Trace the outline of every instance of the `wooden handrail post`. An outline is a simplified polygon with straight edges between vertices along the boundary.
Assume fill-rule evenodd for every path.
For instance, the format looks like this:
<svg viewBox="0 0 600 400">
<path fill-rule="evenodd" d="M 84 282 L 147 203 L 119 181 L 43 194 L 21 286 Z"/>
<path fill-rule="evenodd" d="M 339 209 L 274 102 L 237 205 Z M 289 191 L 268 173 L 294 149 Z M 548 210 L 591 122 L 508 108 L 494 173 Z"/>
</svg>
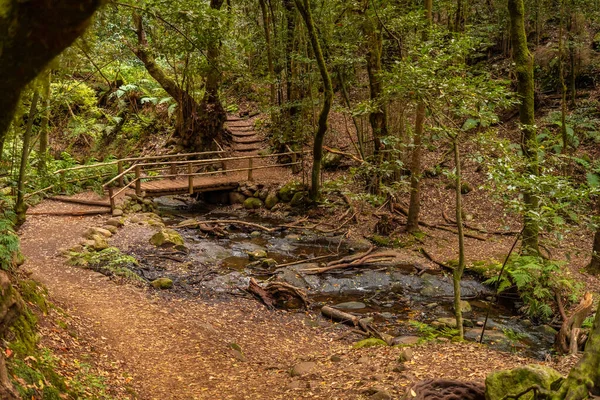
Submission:
<svg viewBox="0 0 600 400">
<path fill-rule="evenodd" d="M 136 194 L 137 196 L 141 196 L 141 167 L 138 165 L 136 165 L 135 169 L 136 189 Z"/>
<path fill-rule="evenodd" d="M 188 165 L 188 190 L 190 195 L 194 193 L 194 178 L 192 174 L 193 172 L 192 165 L 190 162 Z"/>
<path fill-rule="evenodd" d="M 175 164 L 171 164 L 170 167 L 170 175 L 176 175 L 177 173 L 177 169 Z M 175 176 L 171 176 L 170 179 L 173 180 L 175 179 Z"/>
<path fill-rule="evenodd" d="M 124 177 L 122 176 L 123 172 L 123 163 L 122 161 L 118 161 L 117 165 L 118 169 L 118 173 L 119 177 L 118 182 L 119 186 L 122 187 L 124 186 Z"/>
<path fill-rule="evenodd" d="M 110 204 L 111 212 L 114 212 L 115 208 L 115 201 L 114 194 L 114 190 L 112 186 L 109 186 L 108 188 Z"/>
<path fill-rule="evenodd" d="M 299 166 L 295 163 L 297 163 L 297 153 L 293 152 L 291 155 L 292 167 L 292 173 L 298 173 L 299 171 Z"/>
<path fill-rule="evenodd" d="M 253 181 L 253 158 L 249 158 L 248 161 L 248 181 Z"/>
</svg>

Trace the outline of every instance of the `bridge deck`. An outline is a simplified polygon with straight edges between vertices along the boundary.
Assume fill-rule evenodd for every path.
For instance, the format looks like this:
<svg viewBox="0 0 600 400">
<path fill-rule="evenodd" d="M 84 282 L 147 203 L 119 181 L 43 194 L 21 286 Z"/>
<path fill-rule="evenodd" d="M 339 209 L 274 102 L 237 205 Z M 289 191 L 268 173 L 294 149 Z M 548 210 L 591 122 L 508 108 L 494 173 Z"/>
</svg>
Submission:
<svg viewBox="0 0 600 400">
<path fill-rule="evenodd" d="M 189 183 L 187 178 L 179 178 L 175 179 L 165 179 L 143 182 L 141 186 L 142 191 L 145 192 L 147 197 L 153 197 L 170 194 L 181 194 L 188 193 L 189 189 Z M 206 192 L 222 190 L 229 190 L 237 188 L 240 184 L 240 180 L 229 176 L 218 177 L 214 176 L 210 178 L 204 177 L 195 177 L 193 183 L 195 193 L 202 192 Z"/>
</svg>

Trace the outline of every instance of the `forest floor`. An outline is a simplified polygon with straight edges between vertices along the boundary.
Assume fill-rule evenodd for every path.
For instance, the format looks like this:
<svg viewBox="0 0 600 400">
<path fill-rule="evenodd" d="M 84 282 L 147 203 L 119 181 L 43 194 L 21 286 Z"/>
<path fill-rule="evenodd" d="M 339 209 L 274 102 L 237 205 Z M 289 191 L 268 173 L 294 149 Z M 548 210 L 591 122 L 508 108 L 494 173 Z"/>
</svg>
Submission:
<svg viewBox="0 0 600 400">
<path fill-rule="evenodd" d="M 390 395 L 376 398 L 399 398 L 412 382 L 429 378 L 446 378 L 481 382 L 490 371 L 541 362 L 566 374 L 577 358 L 557 358 L 542 362 L 472 343 L 429 342 L 415 346 L 412 360 L 402 365 L 397 361 L 402 349 L 395 347 L 377 347 L 358 349 L 339 339 L 340 330 L 330 324 L 323 324 L 311 313 L 270 311 L 253 299 L 231 296 L 183 298 L 152 289 L 117 283 L 96 272 L 69 265 L 61 250 L 78 244 L 88 228 L 103 225 L 109 216 L 79 217 L 37 216 L 29 218 L 21 230 L 22 248 L 27 260 L 23 268 L 48 288 L 50 301 L 60 307 L 42 319 L 42 345 L 51 349 L 61 360 L 60 364 L 68 375 L 70 367 L 84 360 L 95 374 L 103 377 L 109 394 L 117 399 L 367 399 L 376 392 Z M 519 230 L 519 220 L 507 213 L 483 186 L 485 180 L 475 161 L 465 160 L 464 175 L 474 189 L 464 197 L 464 209 L 470 223 L 486 231 Z M 404 217 L 395 214 L 389 236 L 398 238 L 405 250 L 413 255 L 422 246 L 439 261 L 447 262 L 457 257 L 456 237 L 453 233 L 423 226 L 423 236 L 418 239 L 403 233 Z M 445 176 L 424 180 L 422 200 L 423 220 L 432 225 L 446 225 L 443 213 L 453 216 L 454 193 Z M 569 269 L 576 279 L 585 282 L 588 290 L 599 292 L 599 280 L 580 271 L 586 261 L 591 235 L 585 230 L 571 232 L 567 239 L 551 248 L 553 258 L 570 257 Z M 503 261 L 515 236 L 481 234 L 486 240 L 466 238 L 468 263 L 483 260 Z M 355 201 L 359 222 L 346 224 L 346 236 L 367 237 L 376 231 L 378 207 Z M 332 212 L 313 209 L 311 216 L 338 226 L 343 209 Z M 303 375 L 292 377 L 290 371 L 301 362 L 313 362 L 312 368 Z M 68 205 L 44 201 L 33 210 L 64 210 Z M 347 171 L 325 172 L 325 182 L 339 180 Z M 424 163 L 429 166 L 439 163 L 440 154 L 434 154 Z M 268 174 L 275 182 L 290 178 L 275 172 Z M 241 348 L 243 354 L 232 350 L 232 345 Z M 328 143 L 346 150 L 342 143 Z"/>
<path fill-rule="evenodd" d="M 402 349 L 394 347 L 356 348 L 335 339 L 340 335 L 329 325 L 319 324 L 312 314 L 268 310 L 254 300 L 234 297 L 222 298 L 183 299 L 166 295 L 162 292 L 114 282 L 98 272 L 70 266 L 60 250 L 77 244 L 88 228 L 101 225 L 109 216 L 81 217 L 37 216 L 28 220 L 21 230 L 22 248 L 27 260 L 23 268 L 48 288 L 51 301 L 66 313 L 54 312 L 43 319 L 42 344 L 58 355 L 64 367 L 83 360 L 104 379 L 109 393 L 117 399 L 294 399 L 312 398 L 333 399 L 365 399 L 377 391 L 383 391 L 398 399 L 411 382 L 427 378 L 451 378 L 481 382 L 490 371 L 540 362 L 517 355 L 493 350 L 483 345 L 468 343 L 428 343 L 414 347 L 414 358 L 399 368 L 398 358 Z M 304 375 L 292 378 L 289 371 L 300 362 L 315 362 L 313 368 Z M 566 373 L 575 360 L 562 359 L 548 364 Z M 46 209 L 65 207 L 59 203 L 44 202 L 39 206 Z M 231 350 L 232 342 L 242 347 L 243 357 Z"/>
</svg>

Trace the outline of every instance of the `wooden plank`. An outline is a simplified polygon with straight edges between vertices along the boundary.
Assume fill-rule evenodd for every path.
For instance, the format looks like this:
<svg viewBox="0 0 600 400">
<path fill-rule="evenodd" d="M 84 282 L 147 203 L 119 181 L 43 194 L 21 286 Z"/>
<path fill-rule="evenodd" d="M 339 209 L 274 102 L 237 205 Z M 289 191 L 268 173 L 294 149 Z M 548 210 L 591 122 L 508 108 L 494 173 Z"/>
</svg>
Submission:
<svg viewBox="0 0 600 400">
<path fill-rule="evenodd" d="M 73 198 L 61 196 L 53 196 L 48 198 L 48 199 L 53 201 L 67 203 L 85 205 L 91 206 L 110 207 L 110 204 L 104 201 L 99 201 L 80 199 Z"/>
</svg>

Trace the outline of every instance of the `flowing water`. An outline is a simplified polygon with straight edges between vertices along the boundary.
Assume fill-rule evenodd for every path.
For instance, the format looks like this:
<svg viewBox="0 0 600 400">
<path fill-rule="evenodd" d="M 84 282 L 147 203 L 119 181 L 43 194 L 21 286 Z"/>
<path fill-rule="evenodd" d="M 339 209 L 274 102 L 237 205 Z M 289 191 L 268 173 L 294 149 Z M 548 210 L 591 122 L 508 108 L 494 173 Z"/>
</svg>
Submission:
<svg viewBox="0 0 600 400">
<path fill-rule="evenodd" d="M 184 238 L 189 252 L 182 257 L 192 266 L 206 266 L 201 279 L 191 279 L 193 268 L 169 271 L 170 276 L 176 283 L 176 287 L 192 288 L 200 293 L 231 293 L 247 286 L 250 278 L 255 277 L 258 281 L 277 278 L 307 291 L 315 313 L 324 305 L 338 306 L 345 311 L 372 319 L 377 329 L 396 337 L 399 343 L 416 341 L 415 336 L 449 338 L 455 333 L 447 325 L 452 325 L 453 311 L 453 289 L 451 276 L 438 271 L 429 271 L 418 275 L 413 256 L 404 261 L 401 253 L 394 260 L 356 269 L 345 269 L 317 275 L 305 274 L 304 269 L 318 267 L 320 262 L 325 262 L 358 252 L 363 252 L 369 246 L 364 243 L 355 243 L 336 236 L 282 229 L 274 232 L 267 232 L 233 225 L 226 227 L 226 236 L 219 238 L 206 236 L 196 229 L 176 228 Z M 468 340 L 479 340 L 484 319 L 489 311 L 489 317 L 484 342 L 502 350 L 518 352 L 543 359 L 551 350 L 555 332 L 548 326 L 537 326 L 518 314 L 514 307 L 493 302 L 492 291 L 468 274 L 461 283 L 463 297 L 472 310 L 465 313 L 465 335 Z M 173 226 L 185 218 L 214 219 L 232 219 L 258 223 L 265 226 L 276 227 L 290 222 L 259 217 L 240 209 L 226 212 L 204 208 L 192 210 L 170 210 L 162 209 L 164 219 Z M 275 263 L 250 263 L 249 254 L 263 249 Z M 152 279 L 152 271 L 146 271 L 145 276 Z M 310 262 L 317 257 L 321 257 L 318 262 Z M 289 266 L 281 265 L 298 262 Z"/>
</svg>

